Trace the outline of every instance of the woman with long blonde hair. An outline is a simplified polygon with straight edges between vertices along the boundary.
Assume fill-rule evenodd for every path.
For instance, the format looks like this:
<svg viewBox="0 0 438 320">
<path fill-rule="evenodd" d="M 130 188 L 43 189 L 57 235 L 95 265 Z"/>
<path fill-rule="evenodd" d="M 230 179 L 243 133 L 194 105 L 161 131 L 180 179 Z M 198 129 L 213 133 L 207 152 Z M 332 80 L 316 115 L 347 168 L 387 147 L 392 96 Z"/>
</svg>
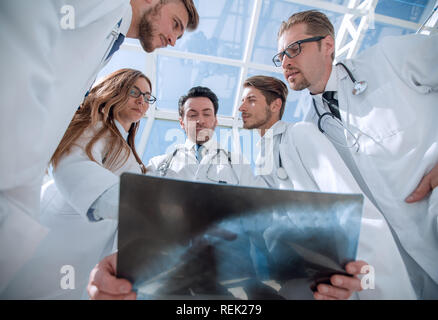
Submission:
<svg viewBox="0 0 438 320">
<path fill-rule="evenodd" d="M 151 82 L 142 72 L 131 69 L 121 69 L 107 76 L 98 84 L 92 88 L 75 114 L 59 145 L 51 158 L 53 180 L 43 187 L 41 202 L 40 222 L 50 229 L 48 235 L 38 248 L 34 257 L 21 271 L 11 285 L 15 292 L 6 290 L 11 297 L 18 295 L 24 299 L 76 299 L 87 296 L 85 290 L 91 270 L 99 260 L 113 251 L 117 244 L 117 232 L 119 177 L 122 172 L 146 173 L 146 169 L 136 151 L 134 143 L 139 122 L 155 99 L 151 94 Z"/>
</svg>

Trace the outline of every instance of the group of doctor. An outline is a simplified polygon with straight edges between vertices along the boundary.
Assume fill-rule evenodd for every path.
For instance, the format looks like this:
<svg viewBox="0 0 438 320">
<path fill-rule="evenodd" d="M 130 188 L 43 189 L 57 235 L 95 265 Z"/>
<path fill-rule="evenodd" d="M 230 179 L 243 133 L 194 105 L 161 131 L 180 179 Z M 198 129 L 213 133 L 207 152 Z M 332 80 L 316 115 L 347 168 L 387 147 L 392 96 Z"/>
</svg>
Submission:
<svg viewBox="0 0 438 320">
<path fill-rule="evenodd" d="M 288 124 L 281 121 L 288 90 L 281 81 L 270 77 L 256 76 L 246 80 L 240 109 L 245 129 L 258 129 L 262 137 L 260 150 L 274 150 L 258 156 L 257 165 L 262 167 L 270 163 L 272 170 L 267 173 L 260 169 L 257 179 L 261 177 L 269 187 L 302 190 L 314 190 L 330 192 L 364 192 L 365 202 L 358 249 L 358 260 L 346 265 L 346 271 L 354 277 L 331 276 L 330 285 L 320 284 L 312 296 L 317 299 L 331 299 L 348 298 L 356 294 L 359 298 L 380 299 L 437 299 L 438 224 L 437 181 L 438 160 L 437 135 L 433 123 L 438 95 L 438 71 L 433 59 L 438 51 L 438 37 L 417 35 L 387 38 L 383 42 L 338 66 L 333 66 L 334 50 L 334 29 L 327 17 L 318 11 L 308 11 L 295 14 L 282 24 L 278 36 L 279 53 L 272 58 L 275 64 L 282 67 L 285 78 L 292 90 L 308 89 L 311 96 L 311 106 L 303 124 Z M 114 277 L 116 254 L 104 258 L 91 272 L 88 292 L 91 298 L 135 298 L 130 282 Z M 174 174 L 186 169 L 184 158 L 178 159 L 179 150 L 171 154 L 152 159 L 149 167 L 162 175 L 169 170 Z M 182 113 L 180 104 L 181 126 L 185 128 L 190 141 L 185 144 L 180 155 L 196 157 L 196 152 L 203 144 L 192 137 L 183 119 L 192 113 L 197 123 L 196 134 L 206 127 L 198 124 L 203 116 L 200 108 L 196 112 Z M 376 272 L 376 289 L 362 291 L 357 277 L 365 263 L 372 265 Z M 224 150 L 222 158 L 231 172 L 226 175 L 233 181 L 232 166 Z M 352 72 L 370 81 L 360 88 Z M 192 171 L 178 176 L 187 179 L 195 179 L 199 173 Z M 288 295 L 287 282 L 279 292 L 285 297 L 294 298 Z M 211 158 L 218 153 L 216 148 L 207 148 Z M 273 227 L 289 222 L 273 220 Z M 210 128 L 214 128 L 215 122 L 211 120 Z M 417 58 L 420 49 L 422 60 Z M 332 93 L 329 99 L 326 92 Z"/>
<path fill-rule="evenodd" d="M 146 169 L 135 151 L 134 139 L 139 120 L 155 100 L 149 79 L 137 70 L 123 69 L 108 76 L 87 93 L 99 68 L 120 44 L 123 35 L 139 37 L 146 52 L 175 42 L 186 29 L 195 29 L 199 19 L 192 1 L 132 1 L 129 7 L 113 1 L 114 6 L 100 19 L 112 27 L 105 34 L 118 30 L 118 36 L 111 42 L 107 37 L 93 47 L 102 59 L 94 59 L 95 66 L 80 75 L 84 82 L 73 85 L 59 84 L 60 60 L 45 51 L 31 59 L 46 59 L 39 67 L 44 69 L 20 67 L 25 76 L 36 77 L 38 84 L 23 91 L 27 110 L 40 121 L 8 141 L 1 140 L 7 150 L 11 150 L 11 158 L 3 159 L 0 199 L 2 225 L 1 296 L 25 298 L 81 298 L 86 287 L 90 298 L 136 298 L 128 280 L 114 278 L 116 255 L 106 256 L 115 250 L 117 223 L 118 175 L 127 171 L 203 181 L 290 189 L 335 192 L 364 192 L 366 197 L 358 250 L 358 260 L 347 264 L 346 269 L 353 277 L 334 275 L 330 284 L 320 284 L 313 296 L 318 299 L 346 299 L 358 291 L 359 298 L 438 298 L 437 247 L 438 209 L 436 191 L 438 153 L 432 120 L 436 110 L 438 79 L 432 59 L 438 49 L 438 36 L 411 36 L 389 39 L 347 62 L 349 69 L 370 81 L 368 89 L 358 97 L 350 94 L 353 84 L 347 81 L 350 72 L 333 66 L 334 32 L 331 23 L 322 13 L 311 11 L 295 14 L 282 24 L 278 38 L 279 52 L 273 62 L 280 61 L 288 84 L 294 90 L 310 89 L 312 106 L 306 120 L 315 123 L 288 124 L 281 121 L 288 89 L 281 81 L 269 77 L 257 76 L 245 80 L 241 109 L 244 128 L 260 130 L 261 145 L 272 147 L 273 153 L 260 154 L 256 164 L 272 163 L 272 171 L 254 177 L 250 167 L 240 156 L 225 151 L 212 137 L 217 121 L 218 99 L 210 89 L 201 87 L 192 88 L 179 102 L 180 123 L 187 135 L 187 142 L 170 154 L 152 158 Z M 77 290 L 63 290 L 59 285 L 59 265 L 75 265 Z M 361 291 L 359 275 L 366 262 L 376 268 L 376 289 Z M 45 187 L 40 210 L 36 200 L 45 164 L 51 162 L 55 182 Z M 20 32 L 13 19 L 25 5 L 18 0 L 15 5 L 4 5 L 11 15 L 10 31 Z M 53 41 L 54 34 L 44 33 L 55 52 L 64 52 L 66 43 Z M 323 97 L 325 91 L 334 91 L 338 102 L 336 108 Z M 21 107 L 8 111 L 5 104 L 6 119 L 13 122 Z M 63 93 L 71 108 L 54 108 Z M 95 28 L 84 9 L 83 28 Z M 336 125 L 324 126 L 321 118 L 326 112 Z M 57 10 L 61 4 L 45 1 L 46 9 Z M 25 153 L 32 165 L 21 167 Z M 422 60 L 415 59 L 417 50 L 423 50 Z M 392 87 L 404 89 L 395 97 Z M 82 91 L 71 93 L 71 88 L 80 86 Z M 288 297 L 286 283 L 281 295 Z M 76 109 L 86 92 L 86 98 L 74 114 Z M 65 125 L 73 110 L 73 120 Z M 413 107 L 427 109 L 414 112 Z M 48 88 L 42 96 L 40 88 Z"/>
</svg>

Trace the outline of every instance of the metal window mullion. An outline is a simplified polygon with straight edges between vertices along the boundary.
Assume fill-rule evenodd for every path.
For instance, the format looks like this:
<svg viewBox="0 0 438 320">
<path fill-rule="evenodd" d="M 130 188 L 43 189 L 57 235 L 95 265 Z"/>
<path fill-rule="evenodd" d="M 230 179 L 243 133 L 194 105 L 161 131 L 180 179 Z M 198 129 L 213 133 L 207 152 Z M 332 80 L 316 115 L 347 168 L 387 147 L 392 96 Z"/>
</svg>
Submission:
<svg viewBox="0 0 438 320">
<path fill-rule="evenodd" d="M 234 102 L 232 117 L 232 147 L 233 151 L 237 153 L 241 153 L 241 149 L 238 129 L 241 127 L 239 123 L 238 115 L 239 111 L 238 110 L 240 103 L 240 98 L 242 94 L 242 88 L 244 80 L 246 79 L 253 49 L 262 5 L 262 0 L 255 0 L 250 22 L 248 37 L 245 48 L 241 70 L 239 77 L 237 90 Z"/>
<path fill-rule="evenodd" d="M 147 118 L 146 123 L 144 128 L 139 142 L 137 146 L 138 154 L 143 157 L 149 138 L 153 125 L 155 118 L 156 108 L 155 104 L 149 107 L 147 114 Z M 156 68 L 157 57 L 155 53 L 146 55 L 146 70 L 144 71 L 150 80 L 152 85 L 152 92 L 156 91 L 157 83 L 157 66 Z"/>
</svg>

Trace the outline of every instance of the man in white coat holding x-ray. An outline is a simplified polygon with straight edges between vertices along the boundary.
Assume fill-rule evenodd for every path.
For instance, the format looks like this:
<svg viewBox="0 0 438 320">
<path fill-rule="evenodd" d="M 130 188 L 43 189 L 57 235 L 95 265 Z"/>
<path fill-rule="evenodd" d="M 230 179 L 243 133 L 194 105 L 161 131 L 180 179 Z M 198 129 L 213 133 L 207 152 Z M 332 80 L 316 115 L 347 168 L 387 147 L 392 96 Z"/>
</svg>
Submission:
<svg viewBox="0 0 438 320">
<path fill-rule="evenodd" d="M 2 151 L 0 168 L 0 293 L 17 271 L 32 255 L 39 242 L 45 237 L 47 230 L 32 218 L 39 211 L 40 189 L 45 168 L 64 133 L 75 111 L 94 81 L 98 72 L 108 61 L 126 37 L 138 38 L 145 51 L 151 52 L 156 48 L 174 44 L 186 29 L 191 30 L 196 29 L 199 18 L 192 0 L 174 0 L 170 1 L 154 0 L 83 0 L 73 1 L 47 0 L 37 1 L 18 0 L 14 1 L 2 1 L 0 5 L 0 40 L 2 44 L 1 63 L 1 88 L 0 147 Z"/>
<path fill-rule="evenodd" d="M 296 90 L 308 89 L 311 95 L 309 111 L 304 120 L 314 123 L 331 141 L 364 193 L 383 214 L 393 232 L 418 298 L 425 299 L 438 299 L 438 191 L 435 187 L 438 168 L 438 131 L 435 126 L 438 115 L 438 35 L 427 36 L 419 34 L 385 38 L 375 46 L 365 50 L 354 58 L 333 65 L 334 51 L 334 28 L 326 16 L 319 11 L 306 11 L 294 14 L 281 25 L 278 35 L 278 53 L 273 58 L 274 65 L 280 66 L 291 89 Z M 426 182 L 424 198 L 418 198 L 416 190 L 424 188 Z"/>
<path fill-rule="evenodd" d="M 260 146 L 260 153 L 256 161 L 256 173 L 263 177 L 270 187 L 284 189 L 310 191 L 346 193 L 361 193 L 360 189 L 330 142 L 313 124 L 303 123 L 294 124 L 281 121 L 285 107 L 288 90 L 285 84 L 276 78 L 264 76 L 255 76 L 245 80 L 242 103 L 239 109 L 242 113 L 243 124 L 245 129 L 258 129 L 261 135 Z M 383 217 L 370 201 L 365 197 L 357 255 L 357 261 L 348 263 L 344 269 L 353 276 L 352 278 L 336 274 L 330 278 L 330 284 L 319 284 L 313 296 L 317 299 L 345 299 L 352 295 L 361 299 L 415 299 L 415 295 L 404 264 L 390 230 Z M 374 288 L 363 288 L 357 276 L 366 271 L 372 271 Z M 308 288 L 302 288 L 303 296 L 290 298 L 311 298 L 312 294 Z M 275 225 L 287 223 L 283 218 L 275 218 L 272 227 L 275 235 Z M 265 232 L 265 240 L 270 250 L 272 240 Z M 288 283 L 281 289 L 287 297 Z M 297 283 L 290 283 L 291 289 Z M 359 291 L 356 296 L 352 291 Z"/>
</svg>

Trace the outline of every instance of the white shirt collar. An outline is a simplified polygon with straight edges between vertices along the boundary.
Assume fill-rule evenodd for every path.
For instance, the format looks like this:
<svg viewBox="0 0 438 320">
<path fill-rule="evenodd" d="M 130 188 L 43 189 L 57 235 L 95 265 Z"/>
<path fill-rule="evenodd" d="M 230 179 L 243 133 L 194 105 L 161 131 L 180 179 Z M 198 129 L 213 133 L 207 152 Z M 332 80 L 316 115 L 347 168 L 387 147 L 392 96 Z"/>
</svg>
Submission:
<svg viewBox="0 0 438 320">
<path fill-rule="evenodd" d="M 212 136 L 212 138 L 203 144 L 203 145 L 208 152 L 211 150 L 215 150 L 215 151 L 220 147 L 215 139 Z M 186 139 L 184 146 L 185 149 L 190 150 L 194 149 L 196 143 L 189 139 Z"/>
<path fill-rule="evenodd" d="M 129 134 L 129 132 L 126 132 L 123 126 L 116 120 L 114 120 L 116 126 L 122 136 L 124 140 L 126 140 Z"/>
<path fill-rule="evenodd" d="M 324 92 L 327 91 L 337 91 L 338 89 L 337 74 L 335 65 L 333 65 L 332 68 L 330 76 L 325 87 Z M 320 94 L 312 95 L 311 93 L 312 98 L 321 106 L 323 105 L 322 96 L 323 93 L 318 93 Z"/>
</svg>

